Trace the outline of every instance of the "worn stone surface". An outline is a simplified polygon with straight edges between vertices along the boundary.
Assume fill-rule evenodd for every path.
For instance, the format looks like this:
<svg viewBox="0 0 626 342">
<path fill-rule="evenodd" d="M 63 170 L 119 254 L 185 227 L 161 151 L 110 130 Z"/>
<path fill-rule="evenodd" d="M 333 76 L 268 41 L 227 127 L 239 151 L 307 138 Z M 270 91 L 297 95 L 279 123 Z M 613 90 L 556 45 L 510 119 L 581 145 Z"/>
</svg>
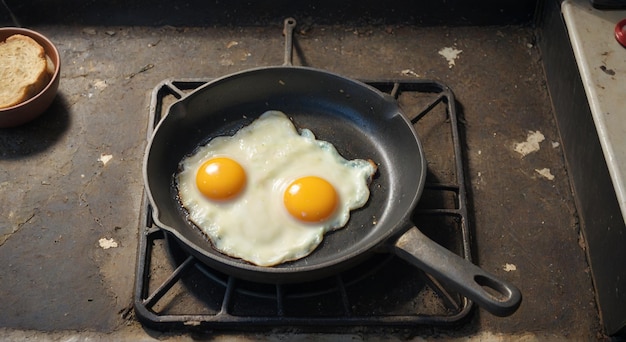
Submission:
<svg viewBox="0 0 626 342">
<path fill-rule="evenodd" d="M 2 336 L 37 336 L 43 332 L 53 332 L 52 339 L 73 335 L 95 338 L 175 338 L 143 330 L 126 313 L 132 299 L 139 215 L 143 188 L 141 171 L 151 90 L 162 80 L 172 78 L 212 78 L 253 67 L 282 64 L 281 23 L 259 27 L 184 27 L 70 26 L 50 25 L 31 27 L 49 36 L 61 50 L 62 64 L 60 91 L 50 110 L 34 122 L 18 128 L 0 130 L 0 297 L 0 322 Z M 517 314 L 500 319 L 478 309 L 466 325 L 459 328 L 438 330 L 435 336 L 490 336 L 494 338 L 551 336 L 584 339 L 596 338 L 600 328 L 582 242 L 579 238 L 578 223 L 549 100 L 532 29 L 520 27 L 442 27 L 317 25 L 313 22 L 296 33 L 296 62 L 361 79 L 422 77 L 436 79 L 450 86 L 456 95 L 463 118 L 462 130 L 469 175 L 475 261 L 483 268 L 519 286 L 525 298 Z M 526 142 L 530 131 L 543 134 L 539 149 L 524 156 L 514 150 L 517 144 Z M 457 50 L 453 65 L 439 52 L 447 47 Z M 537 171 L 547 168 L 555 179 L 549 179 Z"/>
</svg>

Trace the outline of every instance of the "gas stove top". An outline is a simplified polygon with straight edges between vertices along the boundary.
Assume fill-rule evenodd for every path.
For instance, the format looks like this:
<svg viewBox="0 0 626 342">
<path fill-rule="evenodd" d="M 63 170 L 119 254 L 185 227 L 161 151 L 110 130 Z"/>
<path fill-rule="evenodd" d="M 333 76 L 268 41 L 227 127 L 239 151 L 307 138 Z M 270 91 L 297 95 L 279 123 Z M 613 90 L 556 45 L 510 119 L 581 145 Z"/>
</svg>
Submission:
<svg viewBox="0 0 626 342">
<path fill-rule="evenodd" d="M 141 221 L 134 304 L 137 317 L 145 325 L 158 330 L 187 329 L 264 329 L 286 327 L 298 327 L 317 331 L 349 327 L 384 327 L 456 324 L 467 316 L 473 306 L 471 301 L 440 284 L 436 279 L 390 254 L 376 254 L 358 266 L 332 277 L 305 283 L 276 285 L 256 283 L 234 278 L 212 269 L 185 252 L 174 238 L 153 223 L 150 204 L 144 199 Z M 427 181 L 420 203 L 414 212 L 413 223 L 433 240 L 468 260 L 471 259 L 470 233 L 457 111 L 453 93 L 448 87 L 435 81 L 423 80 L 404 81 L 374 80 L 367 83 L 394 96 L 420 136 L 429 163 Z M 148 137 L 171 104 L 210 80 L 167 80 L 156 86 L 152 93 L 149 121 Z"/>
</svg>

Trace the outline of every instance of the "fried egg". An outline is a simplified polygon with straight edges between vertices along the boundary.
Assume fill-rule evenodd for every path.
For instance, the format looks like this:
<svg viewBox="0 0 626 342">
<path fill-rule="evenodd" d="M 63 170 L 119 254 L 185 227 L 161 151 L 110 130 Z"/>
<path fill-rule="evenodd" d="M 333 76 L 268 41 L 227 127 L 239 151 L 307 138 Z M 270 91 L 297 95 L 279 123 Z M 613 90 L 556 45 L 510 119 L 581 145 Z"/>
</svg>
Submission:
<svg viewBox="0 0 626 342">
<path fill-rule="evenodd" d="M 181 161 L 175 178 L 180 203 L 188 213 L 188 219 L 209 238 L 214 248 L 225 254 L 261 266 L 270 266 L 301 258 L 311 253 L 321 242 L 325 233 L 346 226 L 350 216 L 350 211 L 365 206 L 370 194 L 368 186 L 377 168 L 372 161 L 361 159 L 345 160 L 331 143 L 317 139 L 309 129 L 297 130 L 291 121 L 283 112 L 269 111 L 233 135 L 216 137 L 207 144 L 199 147 Z"/>
</svg>

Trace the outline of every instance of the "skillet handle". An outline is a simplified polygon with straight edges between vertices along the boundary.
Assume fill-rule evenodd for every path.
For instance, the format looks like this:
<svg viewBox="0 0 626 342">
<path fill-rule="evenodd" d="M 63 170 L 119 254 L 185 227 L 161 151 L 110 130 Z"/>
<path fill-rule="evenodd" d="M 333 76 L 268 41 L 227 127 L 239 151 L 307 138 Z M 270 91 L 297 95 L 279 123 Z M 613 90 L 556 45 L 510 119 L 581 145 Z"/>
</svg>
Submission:
<svg viewBox="0 0 626 342">
<path fill-rule="evenodd" d="M 513 314 L 519 306 L 522 298 L 521 293 L 515 286 L 497 278 L 484 270 L 431 240 L 414 226 L 401 236 L 395 244 L 394 249 L 396 255 L 430 274 L 473 301 L 494 315 L 503 317 Z"/>
<path fill-rule="evenodd" d="M 284 24 L 283 33 L 285 37 L 285 48 L 284 61 L 283 66 L 292 66 L 293 54 L 293 32 L 296 25 L 296 20 L 292 17 L 284 19 Z"/>
</svg>

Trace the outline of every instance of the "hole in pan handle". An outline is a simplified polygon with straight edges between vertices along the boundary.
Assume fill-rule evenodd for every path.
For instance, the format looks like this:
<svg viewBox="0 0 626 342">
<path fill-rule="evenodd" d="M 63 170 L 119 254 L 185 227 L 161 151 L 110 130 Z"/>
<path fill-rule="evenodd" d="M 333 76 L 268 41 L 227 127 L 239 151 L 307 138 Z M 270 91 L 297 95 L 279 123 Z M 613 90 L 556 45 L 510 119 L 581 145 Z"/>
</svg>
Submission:
<svg viewBox="0 0 626 342">
<path fill-rule="evenodd" d="M 497 278 L 493 275 L 431 240 L 415 227 L 413 227 L 403 234 L 396 242 L 394 251 L 396 255 L 423 270 L 473 301 L 494 315 L 503 317 L 513 314 L 520 305 L 522 297 L 521 292 L 515 286 Z"/>
</svg>

